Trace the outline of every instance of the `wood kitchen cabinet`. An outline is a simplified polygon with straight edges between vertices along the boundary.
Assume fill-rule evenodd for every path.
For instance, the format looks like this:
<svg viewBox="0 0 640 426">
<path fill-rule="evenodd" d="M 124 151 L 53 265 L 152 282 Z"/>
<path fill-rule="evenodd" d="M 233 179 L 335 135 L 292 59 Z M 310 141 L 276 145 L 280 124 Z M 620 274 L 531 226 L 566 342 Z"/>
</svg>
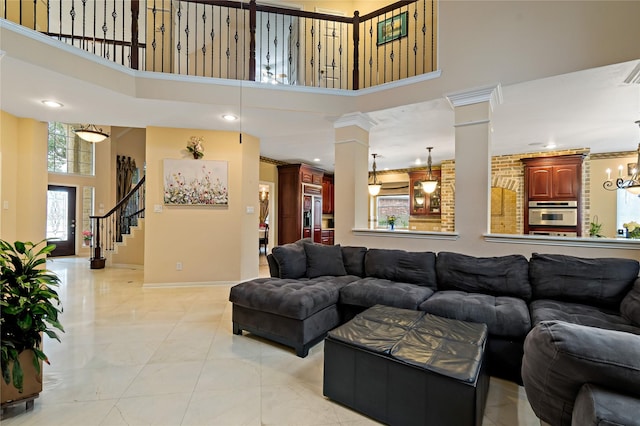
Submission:
<svg viewBox="0 0 640 426">
<path fill-rule="evenodd" d="M 278 245 L 294 242 L 302 238 L 312 238 L 314 242 L 321 243 L 322 207 L 323 190 L 322 186 L 324 171 L 320 169 L 304 164 L 278 165 Z"/>
<path fill-rule="evenodd" d="M 525 164 L 525 188 L 527 192 L 528 201 L 544 201 L 555 200 L 578 201 L 580 197 L 581 189 L 582 163 L 583 155 L 568 155 L 568 156 L 534 158 L 521 159 Z"/>
<path fill-rule="evenodd" d="M 334 214 L 334 180 L 333 175 L 326 174 L 323 176 L 322 183 L 323 206 L 322 210 L 323 214 Z"/>
<path fill-rule="evenodd" d="M 327 245 L 334 245 L 334 230 L 323 230 L 321 231 L 322 239 L 322 244 Z"/>
<path fill-rule="evenodd" d="M 422 171 L 413 171 L 409 172 L 410 215 L 415 216 L 440 216 L 441 212 L 440 203 L 440 182 L 438 185 L 435 191 L 430 194 L 426 194 L 423 192 L 421 182 L 428 179 L 428 171 Z M 441 171 L 439 170 L 432 170 L 432 176 L 439 181 L 440 181 Z"/>
</svg>

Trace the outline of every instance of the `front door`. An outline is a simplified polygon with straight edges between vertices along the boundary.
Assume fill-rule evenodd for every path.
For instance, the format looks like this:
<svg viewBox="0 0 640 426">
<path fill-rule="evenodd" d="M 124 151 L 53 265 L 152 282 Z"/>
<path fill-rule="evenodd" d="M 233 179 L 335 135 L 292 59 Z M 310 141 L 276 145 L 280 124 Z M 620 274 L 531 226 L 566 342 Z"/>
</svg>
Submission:
<svg viewBox="0 0 640 426">
<path fill-rule="evenodd" d="M 48 243 L 57 245 L 50 256 L 62 256 L 75 255 L 76 201 L 76 188 L 63 186 L 49 185 L 47 195 L 47 225 L 46 236 Z"/>
</svg>

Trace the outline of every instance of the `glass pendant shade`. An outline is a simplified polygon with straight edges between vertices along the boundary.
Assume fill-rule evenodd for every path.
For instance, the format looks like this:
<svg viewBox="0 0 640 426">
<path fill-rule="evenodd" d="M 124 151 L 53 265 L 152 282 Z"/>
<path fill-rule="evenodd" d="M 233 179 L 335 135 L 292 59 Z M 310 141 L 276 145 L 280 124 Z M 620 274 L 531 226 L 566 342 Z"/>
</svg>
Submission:
<svg viewBox="0 0 640 426">
<path fill-rule="evenodd" d="M 436 189 L 438 182 L 437 180 L 427 180 L 422 182 L 422 186 L 423 190 L 425 193 L 429 194 L 433 193 Z"/>
<path fill-rule="evenodd" d="M 371 196 L 376 196 L 380 193 L 381 187 L 381 185 L 379 184 L 369 184 L 368 187 L 368 191 Z"/>
<path fill-rule="evenodd" d="M 96 127 L 96 126 L 92 124 L 85 127 L 83 126 L 77 129 L 73 130 L 76 135 L 82 139 L 89 142 L 96 143 L 104 141 L 109 135 Z"/>
</svg>

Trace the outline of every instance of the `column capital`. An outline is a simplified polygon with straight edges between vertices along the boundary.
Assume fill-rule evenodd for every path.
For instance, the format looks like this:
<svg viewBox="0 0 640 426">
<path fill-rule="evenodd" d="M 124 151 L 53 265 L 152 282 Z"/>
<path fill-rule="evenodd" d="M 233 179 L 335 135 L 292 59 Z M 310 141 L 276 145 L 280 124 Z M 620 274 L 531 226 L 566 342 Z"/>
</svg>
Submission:
<svg viewBox="0 0 640 426">
<path fill-rule="evenodd" d="M 492 110 L 493 110 L 494 106 L 501 104 L 503 100 L 502 95 L 501 86 L 498 82 L 498 84 L 491 85 L 474 88 L 462 91 L 445 94 L 445 97 L 453 109 L 463 106 L 485 102 L 489 102 Z"/>
<path fill-rule="evenodd" d="M 369 117 L 368 115 L 360 112 L 351 113 L 345 114 L 337 119 L 334 123 L 334 127 L 335 129 L 347 127 L 352 126 L 356 126 L 368 132 L 372 129 L 371 128 L 377 124 L 377 122 Z"/>
</svg>

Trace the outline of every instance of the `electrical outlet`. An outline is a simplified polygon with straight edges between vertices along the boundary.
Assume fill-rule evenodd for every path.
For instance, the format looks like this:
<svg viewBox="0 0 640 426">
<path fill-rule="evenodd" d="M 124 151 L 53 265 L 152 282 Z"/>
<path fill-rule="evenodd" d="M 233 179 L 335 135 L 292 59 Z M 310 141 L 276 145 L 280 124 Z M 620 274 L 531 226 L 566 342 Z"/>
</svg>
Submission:
<svg viewBox="0 0 640 426">
<path fill-rule="evenodd" d="M 182 271 L 183 267 L 182 262 L 177 262 L 176 265 L 176 270 L 178 271 Z"/>
</svg>

